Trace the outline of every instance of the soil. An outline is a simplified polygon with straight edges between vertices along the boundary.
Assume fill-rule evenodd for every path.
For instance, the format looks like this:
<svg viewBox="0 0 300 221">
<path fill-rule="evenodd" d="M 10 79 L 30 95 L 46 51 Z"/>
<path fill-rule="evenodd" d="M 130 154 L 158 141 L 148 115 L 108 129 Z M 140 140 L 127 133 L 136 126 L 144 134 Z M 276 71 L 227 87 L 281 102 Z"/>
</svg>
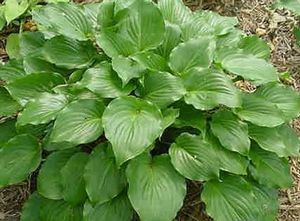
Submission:
<svg viewBox="0 0 300 221">
<path fill-rule="evenodd" d="M 203 8 L 216 11 L 223 15 L 233 16 L 237 16 L 240 22 L 240 27 L 248 34 L 256 34 L 267 41 L 272 50 L 272 61 L 279 71 L 283 72 L 287 71 L 291 74 L 292 78 L 284 82 L 291 85 L 300 92 L 300 48 L 296 46 L 293 34 L 293 27 L 300 24 L 300 20 L 287 10 L 272 10 L 272 0 L 185 0 L 186 4 L 193 9 Z M 30 181 L 25 181 L 24 183 L 6 188 L 0 189 L 0 220 L 7 221 L 15 221 L 19 220 L 20 211 L 23 204 L 33 188 Z M 291 167 L 291 172 L 294 178 L 294 187 L 280 192 L 280 213 L 278 217 L 278 221 L 300 221 L 300 159 L 290 159 Z M 184 207 L 180 212 L 177 219 L 179 221 L 207 221 L 211 219 L 204 214 L 204 206 L 199 198 L 201 190 L 201 185 L 196 182 L 190 182 L 188 186 L 188 193 Z M 6 58 L 3 41 L 5 38 L 6 33 L 0 33 L 0 58 Z M 300 119 L 296 119 L 291 123 L 300 137 Z"/>
</svg>

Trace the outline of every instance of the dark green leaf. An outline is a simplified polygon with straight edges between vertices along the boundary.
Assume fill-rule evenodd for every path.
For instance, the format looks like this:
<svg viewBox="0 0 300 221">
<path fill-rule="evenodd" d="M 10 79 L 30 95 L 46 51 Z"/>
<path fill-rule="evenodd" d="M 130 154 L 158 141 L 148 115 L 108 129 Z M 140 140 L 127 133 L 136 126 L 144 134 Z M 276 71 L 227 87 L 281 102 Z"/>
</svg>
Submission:
<svg viewBox="0 0 300 221">
<path fill-rule="evenodd" d="M 127 170 L 127 176 L 129 184 L 128 195 L 132 205 L 139 215 L 142 221 L 158 221 L 173 220 L 177 214 L 178 210 L 182 207 L 184 198 L 186 194 L 186 186 L 184 178 L 177 173 L 170 162 L 169 156 L 165 155 L 157 156 L 152 159 L 146 154 L 145 154 L 129 162 Z"/>
<path fill-rule="evenodd" d="M 266 151 L 265 151 L 254 145 L 252 145 L 250 153 L 250 157 L 253 164 L 250 167 L 250 171 L 253 177 L 260 183 L 267 186 L 277 188 L 288 188 L 292 187 L 293 183 L 293 179 L 290 173 L 290 170 L 288 160 L 283 158 L 279 158 L 276 154 Z"/>
<path fill-rule="evenodd" d="M 201 137 L 184 133 L 177 138 L 175 142 L 171 146 L 169 152 L 171 159 L 171 161 L 176 170 L 185 177 L 192 180 L 202 181 L 206 181 L 214 178 L 218 178 L 219 174 L 219 169 L 218 158 L 210 144 L 201 139 Z"/>
<path fill-rule="evenodd" d="M 15 127 L 16 121 L 12 119 L 11 119 L 4 122 L 0 123 L 0 150 L 2 146 L 3 145 L 9 140 L 18 134 Z"/>
<path fill-rule="evenodd" d="M 29 198 L 24 205 L 22 209 L 21 217 L 21 221 L 40 221 L 40 207 L 41 201 L 40 197 L 37 192 L 34 192 Z"/>
<path fill-rule="evenodd" d="M 9 140 L 0 150 L 0 188 L 9 185 L 15 184 L 22 181 L 27 178 L 30 173 L 37 169 L 41 160 L 41 149 L 37 141 L 33 136 L 29 135 L 19 135 Z"/>
<path fill-rule="evenodd" d="M 64 79 L 61 75 L 53 73 L 38 73 L 36 74 L 31 74 L 17 79 L 11 83 L 7 84 L 6 87 L 9 92 L 15 100 L 16 99 L 23 107 L 30 100 L 36 98 L 40 93 L 47 92 L 51 92 L 51 89 L 57 85 L 62 84 L 64 84 L 65 80 Z"/>
<path fill-rule="evenodd" d="M 63 199 L 63 193 L 62 178 L 60 172 L 61 170 L 65 165 L 69 159 L 77 150 L 78 149 L 72 149 L 70 150 L 60 151 L 52 153 L 47 159 L 45 163 L 42 166 L 40 171 L 39 172 L 37 183 L 37 189 L 40 195 L 41 195 L 49 199 L 57 200 L 62 199 Z"/>
<path fill-rule="evenodd" d="M 45 40 L 44 35 L 40 32 L 23 32 L 20 36 L 20 51 L 23 57 L 24 57 L 36 52 L 42 48 L 45 42 Z"/>
<path fill-rule="evenodd" d="M 103 132 L 102 123 L 101 119 L 104 108 L 103 103 L 99 101 L 91 99 L 81 100 L 75 101 L 69 104 L 64 110 L 59 113 L 57 117 L 50 137 L 50 141 L 55 143 L 64 142 L 69 142 L 74 144 L 78 144 L 89 143 L 96 140 Z"/>
<path fill-rule="evenodd" d="M 91 202 L 95 204 L 97 203 L 100 204 L 111 200 L 119 194 L 125 187 L 127 183 L 125 176 L 124 171 L 117 166 L 113 152 L 110 146 L 105 144 L 97 147 L 90 156 L 89 160 L 86 165 L 84 175 L 86 186 L 86 191 L 88 195 Z"/>
<path fill-rule="evenodd" d="M 0 65 L 0 79 L 9 83 L 15 80 L 16 79 L 21 78 L 26 75 L 25 71 L 24 70 L 23 65 L 21 61 L 13 60 L 9 60 L 8 62 L 2 65 Z"/>
<path fill-rule="evenodd" d="M 0 117 L 12 115 L 18 112 L 19 109 L 20 111 L 21 106 L 13 99 L 9 93 L 4 87 L 0 87 L 0 104 L 6 104 L 0 106 Z"/>
</svg>

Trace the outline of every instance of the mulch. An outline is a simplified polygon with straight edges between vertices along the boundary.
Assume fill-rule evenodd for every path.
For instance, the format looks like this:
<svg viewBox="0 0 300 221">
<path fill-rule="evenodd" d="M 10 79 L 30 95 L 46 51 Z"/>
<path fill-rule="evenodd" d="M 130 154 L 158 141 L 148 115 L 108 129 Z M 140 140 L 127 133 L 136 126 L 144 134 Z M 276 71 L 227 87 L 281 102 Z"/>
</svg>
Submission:
<svg viewBox="0 0 300 221">
<path fill-rule="evenodd" d="M 248 34 L 256 34 L 267 41 L 272 50 L 272 61 L 281 73 L 287 71 L 291 74 L 292 79 L 284 83 L 291 85 L 300 92 L 300 48 L 296 46 L 293 34 L 293 27 L 300 24 L 300 20 L 287 10 L 272 10 L 272 0 L 185 0 L 186 4 L 193 9 L 202 8 L 216 11 L 223 15 L 233 16 L 237 16 L 240 22 L 240 27 Z M 20 211 L 23 204 L 33 188 L 30 181 L 25 181 L 24 183 L 6 188 L 0 189 L 0 220 L 7 221 L 15 221 L 19 220 Z M 291 169 L 294 179 L 294 187 L 280 192 L 280 213 L 277 221 L 300 221 L 300 159 L 290 159 Z M 201 189 L 201 185 L 196 182 L 190 182 L 188 186 L 188 193 L 185 204 L 178 217 L 177 221 L 207 221 L 212 219 L 204 215 L 204 207 L 199 198 Z M 292 124 L 300 137 L 300 119 L 296 119 Z M 0 32 L 0 57 L 5 56 L 4 46 L 2 42 L 3 38 Z"/>
</svg>

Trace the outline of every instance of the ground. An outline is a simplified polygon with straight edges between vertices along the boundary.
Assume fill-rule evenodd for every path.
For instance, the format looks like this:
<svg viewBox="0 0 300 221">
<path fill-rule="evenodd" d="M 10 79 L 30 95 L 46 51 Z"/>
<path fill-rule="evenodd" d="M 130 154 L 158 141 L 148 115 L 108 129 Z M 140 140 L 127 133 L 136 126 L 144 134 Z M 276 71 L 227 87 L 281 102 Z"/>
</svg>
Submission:
<svg viewBox="0 0 300 221">
<path fill-rule="evenodd" d="M 272 62 L 281 72 L 285 71 L 289 71 L 293 77 L 293 80 L 284 82 L 291 85 L 300 92 L 300 47 L 297 47 L 292 32 L 295 25 L 300 23 L 289 11 L 283 10 L 271 10 L 273 0 L 185 0 L 186 4 L 193 9 L 201 8 L 210 9 L 218 12 L 224 15 L 233 16 L 237 16 L 240 21 L 240 27 L 248 34 L 257 34 L 268 42 L 272 50 Z M 277 221 L 300 221 L 300 159 L 291 159 L 291 169 L 294 179 L 294 187 L 288 190 L 285 190 L 280 193 L 280 213 Z M 11 221 L 17 221 L 19 216 L 20 210 L 24 201 L 33 188 L 31 182 L 27 181 L 19 185 L 13 186 L 8 188 L 0 189 L 0 220 Z M 189 182 L 189 193 L 186 199 L 185 205 L 179 214 L 178 221 L 204 221 L 211 220 L 203 214 L 204 207 L 199 198 L 200 193 L 199 188 L 199 184 L 195 182 Z M 300 120 L 296 119 L 293 123 L 293 125 L 300 137 Z M 1 47 L 0 43 L 0 58 L 6 55 Z M 3 39 L 0 34 L 0 40 Z"/>
</svg>

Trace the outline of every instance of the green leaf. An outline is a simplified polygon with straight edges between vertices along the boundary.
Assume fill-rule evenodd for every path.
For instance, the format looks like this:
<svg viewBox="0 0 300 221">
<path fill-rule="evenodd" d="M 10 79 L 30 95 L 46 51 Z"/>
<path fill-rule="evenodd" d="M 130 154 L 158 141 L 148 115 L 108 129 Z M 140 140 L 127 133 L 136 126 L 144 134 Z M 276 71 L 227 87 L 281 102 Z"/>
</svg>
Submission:
<svg viewBox="0 0 300 221">
<path fill-rule="evenodd" d="M 119 56 L 112 58 L 112 65 L 113 69 L 117 72 L 118 76 L 122 79 L 123 85 L 125 85 L 132 79 L 136 78 L 140 78 L 146 70 L 146 68 L 136 61 L 130 57 Z"/>
<path fill-rule="evenodd" d="M 149 72 L 144 77 L 143 87 L 140 88 L 139 93 L 143 99 L 148 100 L 162 108 L 166 107 L 171 104 L 181 99 L 184 95 L 186 91 L 180 78 L 172 75 L 172 74 L 165 72 Z"/>
<path fill-rule="evenodd" d="M 186 103 L 193 105 L 196 109 L 205 110 L 209 110 L 215 108 L 221 104 L 230 107 L 239 107 L 241 104 L 241 100 L 240 93 L 236 87 L 235 87 L 230 79 L 225 74 L 215 70 L 207 70 L 193 69 L 183 78 L 184 84 L 187 91 L 184 99 Z"/>
<path fill-rule="evenodd" d="M 133 59 L 139 63 L 145 68 L 152 71 L 167 71 L 169 70 L 167 62 L 165 58 L 151 51 L 147 51 L 149 52 L 142 52 L 135 54 L 131 56 Z"/>
<path fill-rule="evenodd" d="M 69 159 L 77 150 L 78 149 L 69 149 L 71 150 L 58 151 L 53 153 L 48 157 L 46 161 L 42 166 L 38 176 L 37 183 L 37 189 L 40 195 L 41 195 L 49 199 L 58 200 L 63 199 L 63 193 L 62 178 L 60 172 L 61 170 L 65 165 Z"/>
<path fill-rule="evenodd" d="M 91 99 L 81 100 L 75 101 L 71 103 L 62 111 L 58 115 L 55 122 L 50 138 L 50 142 L 69 142 L 75 144 L 80 144 L 89 143 L 95 141 L 103 132 L 102 124 L 101 119 L 104 108 L 103 103 L 99 101 Z"/>
<path fill-rule="evenodd" d="M 0 31 L 2 31 L 2 30 L 5 26 L 6 22 L 5 15 L 5 6 L 4 5 L 0 5 Z"/>
<path fill-rule="evenodd" d="M 85 182 L 86 186 L 86 191 L 88 195 L 91 202 L 95 204 L 101 204 L 111 200 L 119 194 L 125 188 L 127 183 L 123 169 L 118 168 L 115 159 L 113 152 L 110 146 L 106 144 L 98 146 L 93 152 L 90 156 L 85 168 L 84 177 Z M 97 168 L 97 170 L 94 169 Z"/>
<path fill-rule="evenodd" d="M 116 10 L 116 4 L 121 1 L 114 2 L 116 1 L 110 2 L 112 1 L 105 1 L 101 3 L 97 14 L 97 25 L 98 25 L 102 28 L 111 27 L 115 23 L 115 19 L 114 17 Z"/>
<path fill-rule="evenodd" d="M 45 56 L 47 60 L 56 65 L 67 69 L 82 68 L 88 67 L 90 65 L 95 61 L 96 54 L 96 50 L 93 46 L 91 42 L 87 41 L 85 42 L 76 40 L 62 36 L 58 36 L 51 39 L 46 42 L 43 50 Z"/>
<path fill-rule="evenodd" d="M 297 28 L 294 28 L 294 33 L 296 40 L 297 45 L 300 46 L 300 31 L 299 27 L 295 27 Z"/>
<path fill-rule="evenodd" d="M 170 62 L 169 64 L 171 69 L 175 72 L 182 75 L 186 73 L 193 68 L 209 68 L 213 60 L 213 54 L 215 50 L 216 44 L 212 37 L 201 37 L 200 38 L 192 39 L 186 42 L 180 44 L 175 48 L 172 51 L 170 55 Z"/>
<path fill-rule="evenodd" d="M 82 206 L 73 206 L 64 201 L 60 200 L 53 200 L 43 199 L 41 203 L 40 215 L 41 219 L 39 220 L 48 221 L 82 221 L 83 215 L 82 216 L 83 210 Z"/>
<path fill-rule="evenodd" d="M 108 106 L 104 112 L 102 119 L 106 138 L 111 142 L 116 158 L 117 164 L 120 165 L 129 160 L 139 155 L 147 149 L 155 140 L 161 134 L 163 117 L 159 109 L 151 103 L 131 96 L 114 99 Z"/>
<path fill-rule="evenodd" d="M 20 53 L 20 49 L 19 40 L 20 42 L 19 34 L 13 33 L 9 35 L 6 40 L 6 46 L 5 48 L 8 55 L 10 59 L 20 59 L 21 57 Z"/>
<path fill-rule="evenodd" d="M 276 154 L 263 150 L 258 147 L 253 145 L 250 152 L 250 157 L 253 164 L 250 167 L 250 171 L 252 175 L 259 183 L 270 187 L 279 188 L 288 188 L 292 187 L 293 183 L 293 179 L 290 173 L 290 170 L 288 160 L 283 158 L 279 158 Z"/>
<path fill-rule="evenodd" d="M 300 148 L 300 140 L 295 132 L 290 126 L 286 125 L 282 125 L 274 128 L 262 127 L 257 126 L 250 124 L 249 127 L 249 134 L 251 138 L 257 142 L 262 149 L 276 153 L 280 157 L 286 157 L 293 156 L 298 157 Z"/>
<path fill-rule="evenodd" d="M 239 176 L 225 176 L 222 181 L 214 180 L 210 181 L 204 184 L 204 188 L 201 197 L 206 205 L 206 210 L 209 216 L 211 216 L 214 220 L 219 221 L 251 221 L 256 220 L 259 215 L 260 209 L 253 192 L 253 186 L 243 178 Z"/>
<path fill-rule="evenodd" d="M 42 93 L 39 97 L 32 101 L 29 101 L 26 105 L 24 110 L 19 114 L 18 119 L 18 125 L 20 126 L 28 124 L 35 125 L 43 124 L 48 123 L 56 118 L 57 114 L 67 105 L 68 101 L 67 97 L 65 95 L 59 94 Z"/>
<path fill-rule="evenodd" d="M 272 65 L 263 59 L 256 58 L 254 55 L 238 54 L 234 54 L 226 57 L 225 58 L 222 62 L 222 67 L 229 72 L 236 75 L 242 76 L 244 79 L 252 81 L 253 83 L 257 85 L 264 84 L 270 82 L 276 82 L 278 79 L 278 74 L 276 68 Z"/>
<path fill-rule="evenodd" d="M 89 69 L 84 73 L 83 78 L 80 82 L 80 84 L 101 97 L 106 98 L 114 98 L 127 95 L 131 93 L 131 92 L 134 88 L 133 84 L 129 84 L 124 87 L 122 86 L 122 82 L 121 80 L 113 70 L 110 64 L 108 63 L 104 63 L 100 64 L 95 67 Z"/>
<path fill-rule="evenodd" d="M 72 3 L 60 3 L 56 4 L 50 4 L 44 7 L 38 8 L 32 11 L 33 16 L 33 20 L 38 23 L 40 29 L 52 32 L 52 36 L 61 34 L 61 35 L 82 41 L 88 40 L 92 32 L 92 28 L 83 11 L 80 7 Z"/>
<path fill-rule="evenodd" d="M 146 221 L 160 221 L 173 220 L 175 217 L 178 211 L 182 206 L 186 193 L 186 186 L 184 178 L 177 173 L 170 162 L 169 156 L 165 155 L 156 156 L 152 160 L 149 155 L 145 154 L 129 162 L 127 170 L 127 177 L 129 184 L 128 195 L 132 205 L 137 213 L 139 214 L 141 220 Z"/>
<path fill-rule="evenodd" d="M 206 119 L 203 112 L 196 109 L 191 105 L 187 105 L 183 103 L 181 103 L 180 106 L 178 106 L 180 109 L 180 114 L 178 118 L 177 120 L 176 118 L 175 126 L 178 127 L 191 127 L 199 130 L 203 133 L 206 129 Z"/>
<path fill-rule="evenodd" d="M 51 89 L 57 85 L 62 84 L 64 84 L 65 80 L 64 79 L 61 75 L 53 73 L 38 73 L 34 74 L 31 74 L 17 79 L 11 83 L 10 83 L 5 86 L 6 88 L 15 100 L 17 100 L 23 107 L 30 100 L 31 100 L 37 97 L 40 93 L 47 92 L 51 92 Z"/>
<path fill-rule="evenodd" d="M 241 39 L 241 41 L 239 43 L 239 48 L 243 49 L 243 52 L 247 54 L 251 54 L 259 58 L 268 59 L 270 58 L 271 54 L 271 50 L 270 48 L 266 42 L 260 38 L 256 36 L 248 36 Z"/>
<path fill-rule="evenodd" d="M 236 112 L 239 117 L 243 120 L 249 121 L 250 122 L 256 125 L 264 127 L 275 127 L 280 125 L 284 123 L 284 118 L 282 112 L 272 103 L 254 94 L 243 94 L 243 103 L 241 108 L 236 109 Z"/>
<path fill-rule="evenodd" d="M 13 81 L 26 75 L 25 71 L 24 71 L 22 62 L 13 59 L 11 60 L 10 60 L 6 63 L 2 65 L 0 65 L 0 79 L 9 83 Z"/>
<path fill-rule="evenodd" d="M 219 177 L 219 165 L 215 162 L 218 162 L 218 158 L 210 144 L 201 139 L 201 137 L 185 133 L 181 134 L 171 146 L 169 152 L 173 166 L 175 167 L 177 171 L 185 177 L 191 180 L 204 181 Z"/>
<path fill-rule="evenodd" d="M 63 167 L 60 172 L 61 174 L 61 180 L 63 188 L 62 194 L 65 201 L 66 201 L 73 205 L 79 205 L 85 202 L 87 195 L 85 189 L 85 184 L 83 175 L 85 166 L 88 161 L 88 154 L 86 153 L 80 152 L 73 155 Z"/>
<path fill-rule="evenodd" d="M 274 7 L 282 9 L 283 8 L 285 8 L 292 11 L 293 12 L 297 15 L 300 15 L 300 1 L 298 0 L 276 0 L 274 6 Z"/>
<path fill-rule="evenodd" d="M 241 175 L 247 175 L 247 169 L 249 164 L 249 160 L 245 157 L 236 152 L 234 152 L 230 151 L 222 146 L 216 138 L 210 135 L 211 136 L 206 137 L 206 141 L 209 142 L 219 160 L 219 166 L 221 170 L 229 172 L 234 174 Z"/>
<path fill-rule="evenodd" d="M 20 220 L 23 221 L 40 221 L 40 208 L 41 200 L 39 195 L 38 195 L 37 192 L 33 193 L 25 203 L 22 209 L 21 218 Z"/>
<path fill-rule="evenodd" d="M 260 221 L 274 221 L 278 215 L 279 205 L 278 196 L 278 192 L 277 190 L 265 187 L 266 186 L 255 185 L 254 188 L 254 193 L 256 197 L 256 202 L 258 202 L 260 206 L 260 212 L 257 220 Z"/>
<path fill-rule="evenodd" d="M 0 103 L 6 105 L 1 105 L 0 108 L 0 117 L 13 115 L 14 114 L 18 112 L 21 108 L 21 106 L 13 99 L 9 93 L 4 87 L 0 87 Z"/>
<path fill-rule="evenodd" d="M 159 54 L 166 58 L 169 58 L 169 56 L 172 50 L 180 43 L 181 37 L 181 32 L 180 28 L 176 25 L 174 25 L 167 23 L 165 28 L 166 28 L 165 32 L 165 36 L 163 41 L 157 50 L 158 50 Z"/>
<path fill-rule="evenodd" d="M 266 99 L 268 101 L 276 105 L 277 108 L 280 109 L 286 120 L 288 121 L 298 116 L 300 112 L 300 94 L 292 89 L 291 87 L 286 86 L 274 83 L 270 83 L 262 86 L 255 92 L 255 94 Z"/>
<path fill-rule="evenodd" d="M 30 173 L 37 169 L 41 160 L 41 149 L 36 139 L 30 135 L 19 135 L 9 140 L 0 150 L 0 188 L 9 185 L 15 184 L 20 182 L 27 178 Z"/>
<path fill-rule="evenodd" d="M 163 132 L 166 129 L 174 123 L 175 123 L 177 117 L 178 119 L 179 115 L 179 109 L 169 108 L 167 109 L 166 109 L 162 112 L 163 116 L 163 120 L 162 124 Z"/>
<path fill-rule="evenodd" d="M 133 216 L 133 211 L 130 203 L 126 195 L 126 194 L 123 193 L 118 196 L 110 201 L 109 201 L 105 203 L 101 203 L 97 204 L 94 208 L 89 202 L 86 202 L 84 209 L 84 217 L 83 221 L 115 221 L 119 220 L 126 221 L 131 221 Z"/>
<path fill-rule="evenodd" d="M 9 140 L 18 134 L 15 127 L 16 121 L 11 119 L 4 122 L 0 123 L 0 150 L 2 146 L 3 145 Z"/>
<path fill-rule="evenodd" d="M 30 5 L 30 2 L 27 0 L 19 0 L 21 1 L 15 0 L 6 0 L 5 3 L 5 11 L 4 9 L 5 16 L 7 23 L 9 23 L 13 20 L 17 18 L 26 12 L 26 11 Z"/>
<path fill-rule="evenodd" d="M 120 19 L 118 24 L 119 28 L 119 33 L 125 36 L 129 41 L 133 42 L 136 47 L 138 51 L 142 51 L 155 48 L 161 43 L 164 37 L 165 31 L 165 27 L 162 15 L 160 11 L 153 2 L 149 1 L 141 0 L 140 1 L 136 1 L 127 8 L 124 16 Z"/>
<path fill-rule="evenodd" d="M 42 48 L 46 41 L 43 34 L 40 32 L 24 32 L 20 34 L 20 52 L 23 57 L 24 57 L 36 52 Z"/>
<path fill-rule="evenodd" d="M 96 29 L 98 28 L 97 19 L 99 13 L 103 13 L 102 12 L 102 11 L 100 12 L 100 8 L 102 4 L 102 3 L 97 2 L 97 3 L 90 2 L 92 3 L 83 4 L 83 8 L 86 18 L 88 18 L 88 19 L 92 25 L 93 28 Z"/>
<path fill-rule="evenodd" d="M 112 29 L 102 29 L 98 35 L 96 37 L 96 41 L 99 46 L 105 53 L 107 55 L 112 58 L 122 55 L 126 57 L 138 51 L 136 47 L 136 45 L 123 35 L 119 33 Z"/>
<path fill-rule="evenodd" d="M 192 16 L 192 13 L 190 9 L 183 4 L 182 0 L 159 0 L 158 2 L 158 6 L 161 11 L 165 20 L 171 23 L 175 24 L 180 25 L 190 20 Z"/>
<path fill-rule="evenodd" d="M 222 145 L 229 150 L 239 153 L 243 155 L 248 155 L 250 148 L 250 140 L 248 137 L 248 125 L 245 123 L 239 120 L 239 118 L 229 111 L 221 111 L 216 113 L 212 115 L 211 129 L 214 134 L 219 140 Z"/>
</svg>

